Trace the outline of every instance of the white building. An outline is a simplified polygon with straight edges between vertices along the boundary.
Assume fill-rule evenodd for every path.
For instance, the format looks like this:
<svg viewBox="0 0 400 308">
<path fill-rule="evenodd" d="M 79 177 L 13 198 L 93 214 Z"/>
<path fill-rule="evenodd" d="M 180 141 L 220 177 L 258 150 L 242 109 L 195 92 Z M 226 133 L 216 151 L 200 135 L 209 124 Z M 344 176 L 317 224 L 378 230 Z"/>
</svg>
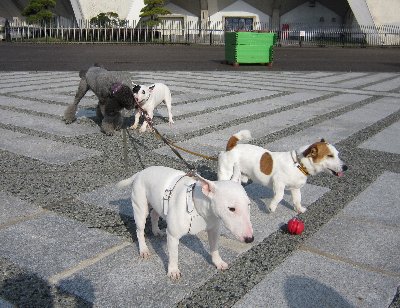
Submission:
<svg viewBox="0 0 400 308">
<path fill-rule="evenodd" d="M 252 24 L 263 23 L 276 28 L 291 24 L 306 24 L 310 26 L 325 26 L 350 25 L 356 22 L 361 25 L 376 26 L 383 25 L 395 25 L 400 26 L 400 0 L 260 0 L 165 0 L 166 7 L 173 13 L 166 18 L 172 22 L 200 21 L 215 24 L 221 23 L 228 27 L 247 28 Z M 57 0 L 55 14 L 65 17 L 78 20 L 89 19 L 102 12 L 116 12 L 121 19 L 138 21 L 140 12 L 144 5 L 143 0 Z M 30 0 L 0 0 L 0 17 L 7 18 L 21 18 L 21 12 Z"/>
</svg>

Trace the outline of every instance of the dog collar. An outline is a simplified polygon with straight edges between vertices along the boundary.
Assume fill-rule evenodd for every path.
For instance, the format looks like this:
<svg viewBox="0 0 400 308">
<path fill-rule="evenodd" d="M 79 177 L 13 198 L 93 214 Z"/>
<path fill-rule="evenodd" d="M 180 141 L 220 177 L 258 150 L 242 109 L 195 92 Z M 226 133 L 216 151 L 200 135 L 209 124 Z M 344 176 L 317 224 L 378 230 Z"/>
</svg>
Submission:
<svg viewBox="0 0 400 308">
<path fill-rule="evenodd" d="M 291 156 L 295 166 L 306 176 L 310 175 L 309 174 L 306 167 L 302 164 L 300 159 L 299 158 L 298 153 L 295 151 L 294 150 L 291 154 Z M 292 154 L 292 153 L 294 152 L 294 158 Z"/>
<path fill-rule="evenodd" d="M 112 95 L 116 95 L 114 94 L 117 93 L 122 87 L 122 83 L 114 83 L 112 86 Z"/>
</svg>

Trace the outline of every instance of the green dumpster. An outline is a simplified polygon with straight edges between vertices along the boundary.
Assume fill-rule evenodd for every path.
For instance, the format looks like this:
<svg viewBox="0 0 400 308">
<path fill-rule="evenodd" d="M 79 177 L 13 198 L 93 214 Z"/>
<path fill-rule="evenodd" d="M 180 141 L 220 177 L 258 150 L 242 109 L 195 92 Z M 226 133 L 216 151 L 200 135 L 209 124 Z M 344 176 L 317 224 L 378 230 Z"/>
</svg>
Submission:
<svg viewBox="0 0 400 308">
<path fill-rule="evenodd" d="M 273 59 L 273 47 L 276 42 L 276 34 L 269 32 L 225 32 L 225 61 L 230 64 L 236 65 L 243 64 L 256 64 L 254 63 L 272 65 Z"/>
</svg>

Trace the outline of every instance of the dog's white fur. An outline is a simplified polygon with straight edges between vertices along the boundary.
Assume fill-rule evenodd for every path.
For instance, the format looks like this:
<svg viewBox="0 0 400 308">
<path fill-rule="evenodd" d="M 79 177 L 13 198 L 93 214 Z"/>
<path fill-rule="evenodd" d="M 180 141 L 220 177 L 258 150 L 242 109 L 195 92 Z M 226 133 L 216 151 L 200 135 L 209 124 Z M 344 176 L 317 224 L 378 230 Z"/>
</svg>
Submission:
<svg viewBox="0 0 400 308">
<path fill-rule="evenodd" d="M 140 104 L 143 110 L 147 112 L 148 115 L 152 120 L 154 112 L 154 109 L 163 102 L 165 102 L 168 111 L 169 123 L 172 124 L 174 123 L 171 110 L 172 101 L 170 89 L 166 85 L 162 83 L 156 83 L 150 86 L 141 85 L 137 92 L 134 84 L 134 96 L 136 103 Z M 131 127 L 132 129 L 136 129 L 139 123 L 139 119 L 141 114 L 140 110 L 137 110 L 135 114 L 135 119 L 133 124 Z M 144 121 L 140 129 L 140 132 L 145 132 L 147 127 L 147 121 Z"/>
<path fill-rule="evenodd" d="M 255 182 L 265 186 L 272 184 L 274 196 L 269 205 L 269 211 L 274 212 L 278 204 L 283 198 L 285 189 L 290 189 L 294 205 L 297 212 L 305 213 L 306 209 L 301 204 L 301 194 L 300 190 L 306 183 L 308 176 L 301 172 L 295 163 L 296 157 L 296 152 L 301 163 L 306 169 L 310 175 L 315 175 L 323 171 L 327 171 L 338 176 L 343 175 L 343 171 L 347 170 L 347 166 L 340 160 L 338 151 L 333 145 L 329 144 L 322 140 L 313 144 L 304 146 L 296 151 L 282 152 L 272 152 L 258 146 L 247 144 L 236 144 L 240 140 L 248 140 L 252 137 L 248 130 L 243 130 L 234 135 L 229 139 L 226 150 L 221 152 L 218 159 L 218 180 L 226 180 L 230 179 L 233 173 L 233 166 L 237 164 L 242 174 L 242 182 L 247 182 L 248 178 L 252 179 Z"/>
<path fill-rule="evenodd" d="M 168 276 L 172 279 L 178 279 L 181 275 L 178 266 L 178 249 L 179 239 L 186 234 L 195 234 L 203 230 L 207 230 L 211 256 L 213 264 L 219 269 L 224 270 L 229 266 L 221 259 L 218 249 L 218 241 L 220 234 L 220 225 L 221 219 L 225 226 L 240 241 L 249 243 L 253 241 L 253 229 L 250 221 L 249 210 L 250 200 L 240 183 L 240 172 L 236 172 L 235 181 L 210 181 L 198 176 L 194 177 L 184 176 L 185 172 L 161 166 L 152 166 L 141 171 L 129 178 L 118 183 L 116 187 L 124 187 L 132 184 L 132 203 L 138 238 L 140 256 L 144 258 L 148 257 L 150 253 L 145 241 L 144 232 L 146 218 L 151 210 L 150 214 L 153 234 L 158 235 L 162 234 L 158 226 L 159 216 L 167 221 L 167 244 L 169 257 Z M 189 213 L 187 207 L 187 188 L 195 182 L 192 197 L 194 207 L 193 212 Z M 163 198 L 166 189 L 170 189 L 175 185 L 169 200 L 167 214 L 164 213 Z"/>
</svg>

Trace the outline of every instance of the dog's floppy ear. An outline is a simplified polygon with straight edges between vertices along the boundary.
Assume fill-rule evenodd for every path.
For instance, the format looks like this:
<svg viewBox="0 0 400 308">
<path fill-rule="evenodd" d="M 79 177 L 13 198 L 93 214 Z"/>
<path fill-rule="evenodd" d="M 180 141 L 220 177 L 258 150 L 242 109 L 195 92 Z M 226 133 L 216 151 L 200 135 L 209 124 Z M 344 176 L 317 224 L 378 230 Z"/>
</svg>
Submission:
<svg viewBox="0 0 400 308">
<path fill-rule="evenodd" d="M 232 174 L 231 181 L 233 181 L 239 183 L 241 182 L 241 172 L 238 164 L 235 163 L 233 169 L 233 176 Z"/>
<path fill-rule="evenodd" d="M 215 192 L 215 185 L 213 182 L 206 179 L 198 175 L 196 175 L 196 177 L 201 186 L 202 192 L 205 195 L 210 198 L 211 198 L 214 196 Z"/>
<path fill-rule="evenodd" d="M 316 145 L 314 144 L 310 146 L 303 152 L 303 156 L 306 157 L 311 157 L 313 158 L 317 156 L 318 154 L 318 149 Z"/>
</svg>

